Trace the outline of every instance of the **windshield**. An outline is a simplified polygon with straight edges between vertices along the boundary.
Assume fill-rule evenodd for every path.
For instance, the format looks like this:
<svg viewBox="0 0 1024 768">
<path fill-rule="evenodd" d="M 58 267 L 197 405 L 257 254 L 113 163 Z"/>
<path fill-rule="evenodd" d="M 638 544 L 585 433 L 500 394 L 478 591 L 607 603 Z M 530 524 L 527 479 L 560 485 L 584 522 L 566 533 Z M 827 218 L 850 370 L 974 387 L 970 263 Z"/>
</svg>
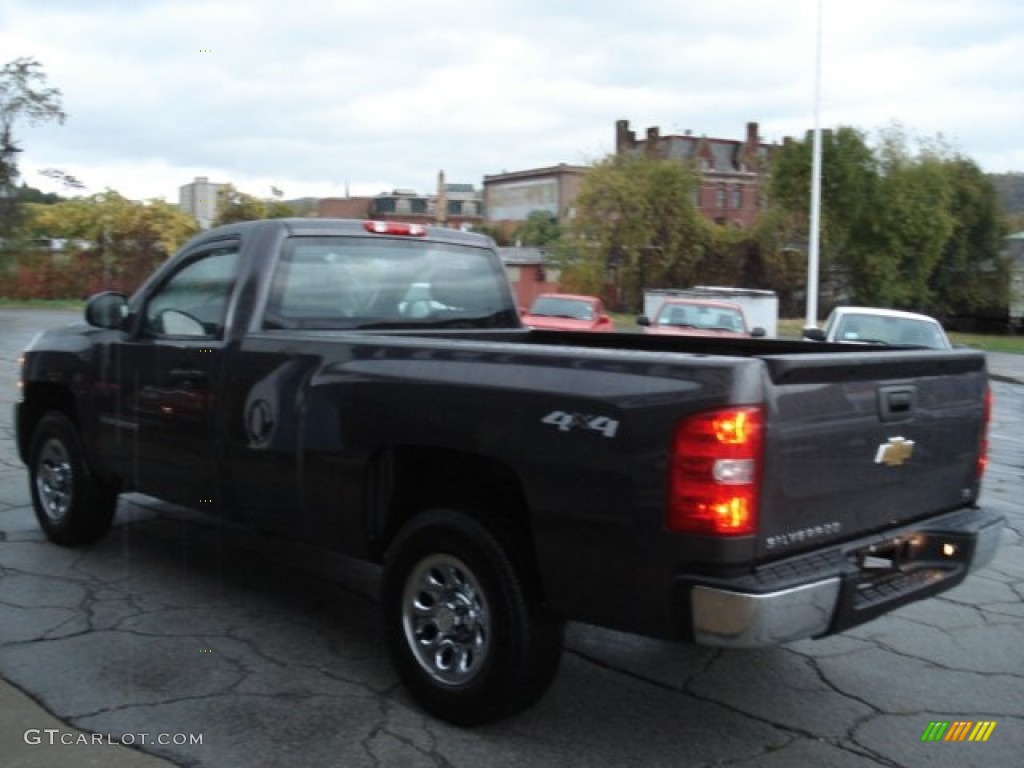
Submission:
<svg viewBox="0 0 1024 768">
<path fill-rule="evenodd" d="M 365 328 L 518 328 L 517 314 L 501 267 L 488 249 L 415 240 L 330 236 L 290 238 L 285 245 L 274 275 L 264 319 L 264 328 L 356 329 Z"/>
<path fill-rule="evenodd" d="M 690 303 L 671 303 L 663 306 L 659 312 L 656 321 L 656 325 L 705 329 L 712 329 L 744 333 L 743 317 L 739 311 L 729 307 Z"/>
<path fill-rule="evenodd" d="M 554 297 L 543 297 L 536 300 L 530 310 L 529 314 L 534 315 L 569 318 L 583 320 L 592 320 L 594 313 L 591 303 L 584 300 Z"/>
<path fill-rule="evenodd" d="M 841 341 L 852 341 L 866 343 L 878 343 L 892 345 L 914 345 L 937 349 L 948 349 L 949 345 L 942 330 L 937 324 L 927 320 L 892 316 L 845 314 L 840 318 L 835 339 Z"/>
</svg>

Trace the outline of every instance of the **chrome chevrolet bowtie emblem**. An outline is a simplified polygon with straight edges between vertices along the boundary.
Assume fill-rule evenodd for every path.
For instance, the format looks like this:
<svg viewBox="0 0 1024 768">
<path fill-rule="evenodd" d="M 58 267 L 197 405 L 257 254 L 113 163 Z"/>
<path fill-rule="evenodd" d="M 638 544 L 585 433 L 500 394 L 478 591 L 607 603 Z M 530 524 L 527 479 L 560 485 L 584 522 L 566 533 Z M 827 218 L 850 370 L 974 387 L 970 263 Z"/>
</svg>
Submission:
<svg viewBox="0 0 1024 768">
<path fill-rule="evenodd" d="M 891 467 L 902 465 L 912 456 L 914 448 L 914 442 L 900 437 L 892 437 L 885 443 L 879 445 L 874 460 L 876 464 L 884 464 Z"/>
</svg>

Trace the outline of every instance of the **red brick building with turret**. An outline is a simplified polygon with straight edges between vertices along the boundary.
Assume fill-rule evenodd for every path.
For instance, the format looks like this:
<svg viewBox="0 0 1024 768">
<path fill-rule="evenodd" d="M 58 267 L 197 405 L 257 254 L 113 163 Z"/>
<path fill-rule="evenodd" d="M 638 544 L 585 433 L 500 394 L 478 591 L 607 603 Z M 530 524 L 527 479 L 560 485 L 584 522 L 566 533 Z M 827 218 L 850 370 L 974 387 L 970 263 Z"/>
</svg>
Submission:
<svg viewBox="0 0 1024 768">
<path fill-rule="evenodd" d="M 745 139 L 738 140 L 692 136 L 688 131 L 682 135 L 661 135 L 659 127 L 647 128 L 645 139 L 638 139 L 626 120 L 618 120 L 616 124 L 615 153 L 621 155 L 645 153 L 653 157 L 664 159 L 678 158 L 692 162 L 701 174 L 701 182 L 695 193 L 695 205 L 704 216 L 717 223 L 746 228 L 752 227 L 761 209 L 762 197 L 761 190 L 770 155 L 779 145 L 763 143 L 758 135 L 758 122 L 748 122 Z"/>
</svg>

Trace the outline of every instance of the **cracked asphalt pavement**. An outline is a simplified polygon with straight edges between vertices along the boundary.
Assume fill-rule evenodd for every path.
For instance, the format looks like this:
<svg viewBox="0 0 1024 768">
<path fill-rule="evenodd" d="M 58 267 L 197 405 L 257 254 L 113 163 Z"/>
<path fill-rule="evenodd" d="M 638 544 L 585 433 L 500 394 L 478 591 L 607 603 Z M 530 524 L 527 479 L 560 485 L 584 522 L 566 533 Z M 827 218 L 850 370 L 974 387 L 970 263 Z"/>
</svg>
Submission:
<svg viewBox="0 0 1024 768">
<path fill-rule="evenodd" d="M 142 496 L 123 497 L 112 534 L 96 545 L 71 551 L 46 542 L 31 512 L 26 472 L 13 447 L 12 415 L 18 354 L 38 329 L 76 320 L 74 313 L 0 310 L 0 675 L 6 694 L 0 702 L 0 765 L 20 765 L 338 766 L 737 766 L 1020 766 L 1024 739 L 1024 413 L 1024 386 L 996 380 L 991 455 L 981 503 L 1001 511 L 1010 521 L 994 563 L 954 590 L 836 637 L 759 651 L 728 651 L 682 646 L 571 624 L 561 670 L 548 696 L 522 717 L 465 731 L 431 720 L 412 706 L 385 659 L 374 599 L 377 577 L 374 569 L 244 531 Z M 921 743 L 922 733 L 932 720 L 998 722 L 987 743 Z M 28 743 L 25 728 L 86 734 L 70 746 Z M 124 763 L 98 758 L 104 748 L 117 750 Z M 127 748 L 87 744 L 90 738 L 131 745 Z"/>
</svg>

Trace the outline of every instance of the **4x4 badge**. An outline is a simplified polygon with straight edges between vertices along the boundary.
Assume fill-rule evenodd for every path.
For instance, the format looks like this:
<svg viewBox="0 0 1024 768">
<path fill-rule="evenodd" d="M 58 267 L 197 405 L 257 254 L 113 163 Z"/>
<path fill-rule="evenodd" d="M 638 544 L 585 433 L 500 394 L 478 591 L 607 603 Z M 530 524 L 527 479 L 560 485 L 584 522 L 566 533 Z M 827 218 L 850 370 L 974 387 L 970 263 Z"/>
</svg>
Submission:
<svg viewBox="0 0 1024 768">
<path fill-rule="evenodd" d="M 902 437 L 892 437 L 885 443 L 878 446 L 874 461 L 877 464 L 884 464 L 891 467 L 899 466 L 905 463 L 912 456 L 915 443 L 911 440 L 907 440 Z"/>
</svg>

